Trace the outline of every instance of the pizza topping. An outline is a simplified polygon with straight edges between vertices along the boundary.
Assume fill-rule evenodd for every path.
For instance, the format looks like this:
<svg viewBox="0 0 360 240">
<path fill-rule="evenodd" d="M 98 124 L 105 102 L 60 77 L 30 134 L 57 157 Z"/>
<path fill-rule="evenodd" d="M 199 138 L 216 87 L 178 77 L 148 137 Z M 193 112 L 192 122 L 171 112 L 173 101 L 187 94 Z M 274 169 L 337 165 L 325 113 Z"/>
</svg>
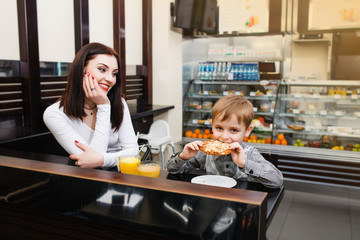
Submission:
<svg viewBox="0 0 360 240">
<path fill-rule="evenodd" d="M 232 151 L 232 149 L 230 149 L 230 145 L 228 143 L 224 143 L 216 140 L 206 140 L 208 141 L 204 141 L 204 143 L 200 150 L 209 155 L 227 155 L 231 153 Z"/>
</svg>

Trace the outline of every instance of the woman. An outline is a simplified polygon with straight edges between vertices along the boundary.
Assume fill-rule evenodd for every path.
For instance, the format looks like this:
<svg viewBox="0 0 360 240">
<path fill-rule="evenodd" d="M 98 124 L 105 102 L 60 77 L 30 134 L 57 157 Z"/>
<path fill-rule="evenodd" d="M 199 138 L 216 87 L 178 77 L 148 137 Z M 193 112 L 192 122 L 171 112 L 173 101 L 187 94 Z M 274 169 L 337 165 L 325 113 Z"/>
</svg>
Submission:
<svg viewBox="0 0 360 240">
<path fill-rule="evenodd" d="M 47 108 L 44 113 L 43 118 L 46 125 L 52 133 L 61 146 L 70 154 L 70 158 L 76 161 L 76 165 L 85 168 L 108 167 L 112 167 L 116 166 L 119 156 L 136 154 L 138 149 L 137 141 L 132 124 L 128 107 L 125 101 L 121 96 L 119 55 L 112 49 L 99 43 L 91 43 L 86 45 L 77 53 L 69 71 L 67 79 L 67 84 L 64 92 L 58 101 Z"/>
</svg>

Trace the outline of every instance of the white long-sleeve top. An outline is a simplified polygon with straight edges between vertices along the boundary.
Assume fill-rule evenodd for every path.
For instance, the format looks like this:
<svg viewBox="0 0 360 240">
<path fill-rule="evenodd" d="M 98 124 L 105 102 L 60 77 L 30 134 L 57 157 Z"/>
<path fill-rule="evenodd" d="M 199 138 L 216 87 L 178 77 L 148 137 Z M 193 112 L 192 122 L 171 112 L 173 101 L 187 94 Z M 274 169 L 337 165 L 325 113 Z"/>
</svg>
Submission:
<svg viewBox="0 0 360 240">
<path fill-rule="evenodd" d="M 124 114 L 123 121 L 118 131 L 116 133 L 111 127 L 110 114 L 111 110 L 110 105 L 97 105 L 96 125 L 94 130 L 78 119 L 69 118 L 63 111 L 63 107 L 59 108 L 60 104 L 59 102 L 54 103 L 46 109 L 43 115 L 43 120 L 48 128 L 62 147 L 70 154 L 81 154 L 83 151 L 75 145 L 75 140 L 76 140 L 90 147 L 97 152 L 102 153 L 104 157 L 104 163 L 103 167 L 112 167 L 116 166 L 119 157 L 123 156 L 136 154 L 138 150 L 138 146 L 130 115 L 129 109 L 124 99 L 122 99 L 124 107 Z"/>
</svg>

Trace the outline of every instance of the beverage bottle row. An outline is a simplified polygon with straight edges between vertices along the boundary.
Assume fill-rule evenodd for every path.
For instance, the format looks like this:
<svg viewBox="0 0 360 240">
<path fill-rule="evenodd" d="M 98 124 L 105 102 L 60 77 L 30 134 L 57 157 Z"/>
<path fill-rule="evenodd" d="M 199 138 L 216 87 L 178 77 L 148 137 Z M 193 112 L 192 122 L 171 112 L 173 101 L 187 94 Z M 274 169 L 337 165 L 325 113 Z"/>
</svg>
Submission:
<svg viewBox="0 0 360 240">
<path fill-rule="evenodd" d="M 198 71 L 197 78 L 200 80 L 259 80 L 259 76 L 258 65 L 255 63 L 242 63 L 220 62 L 200 62 L 198 66 Z"/>
<path fill-rule="evenodd" d="M 231 70 L 233 78 L 233 80 L 259 80 L 259 74 L 258 65 L 254 63 L 238 63 L 240 64 L 235 63 L 233 64 L 232 65 Z"/>
<path fill-rule="evenodd" d="M 228 63 L 224 62 L 200 62 L 198 66 L 198 73 L 197 78 L 201 80 L 227 80 L 228 78 L 228 74 L 230 71 L 231 67 L 231 63 L 229 61 Z"/>
</svg>

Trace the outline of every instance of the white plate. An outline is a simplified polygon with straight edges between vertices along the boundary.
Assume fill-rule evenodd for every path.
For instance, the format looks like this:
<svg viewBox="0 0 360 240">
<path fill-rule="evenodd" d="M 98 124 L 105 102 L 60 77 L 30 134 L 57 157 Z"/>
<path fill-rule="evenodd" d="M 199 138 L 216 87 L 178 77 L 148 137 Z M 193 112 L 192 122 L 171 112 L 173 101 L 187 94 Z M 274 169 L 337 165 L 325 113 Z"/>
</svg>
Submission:
<svg viewBox="0 0 360 240">
<path fill-rule="evenodd" d="M 223 187 L 230 188 L 235 187 L 237 183 L 235 179 L 229 177 L 217 175 L 201 175 L 203 176 L 198 176 L 191 179 L 192 184 L 193 183 L 207 185 Z"/>
</svg>

